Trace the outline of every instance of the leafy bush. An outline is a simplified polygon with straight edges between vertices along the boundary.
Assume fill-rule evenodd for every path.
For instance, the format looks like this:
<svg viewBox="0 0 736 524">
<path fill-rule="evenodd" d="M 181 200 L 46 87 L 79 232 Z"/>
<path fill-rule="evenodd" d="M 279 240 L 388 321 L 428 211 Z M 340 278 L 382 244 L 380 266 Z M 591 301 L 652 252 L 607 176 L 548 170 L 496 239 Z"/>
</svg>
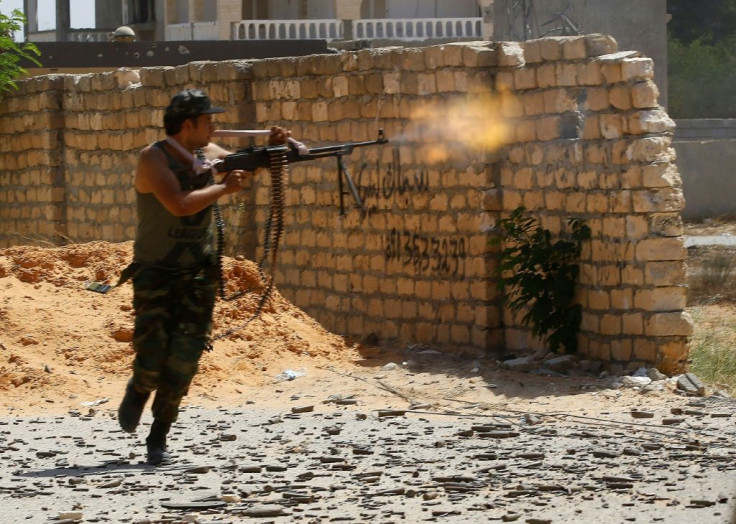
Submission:
<svg viewBox="0 0 736 524">
<path fill-rule="evenodd" d="M 694 335 L 690 347 L 691 371 L 705 382 L 722 387 L 730 394 L 736 394 L 736 352 L 733 347 L 733 342 L 736 337 L 736 321 L 731 317 L 721 317 L 717 314 L 711 314 L 707 303 L 690 309 L 695 325 Z"/>
<path fill-rule="evenodd" d="M 27 72 L 19 64 L 22 58 L 28 60 L 40 66 L 40 62 L 35 58 L 41 54 L 38 49 L 33 43 L 27 42 L 20 44 L 14 41 L 14 33 L 21 30 L 26 20 L 21 10 L 15 9 L 10 16 L 0 13 L 0 95 L 11 88 L 18 88 L 14 80 Z"/>
<path fill-rule="evenodd" d="M 562 346 L 567 353 L 577 352 L 577 336 L 580 328 L 582 309 L 580 305 L 574 303 L 575 288 L 579 272 L 578 262 L 583 241 L 590 238 L 591 231 L 581 220 L 574 218 L 567 219 L 572 231 L 569 240 L 561 239 L 553 240 L 551 232 L 538 225 L 535 218 L 529 215 L 524 207 L 519 207 L 512 212 L 509 217 L 500 221 L 497 227 L 501 234 L 491 240 L 491 244 L 507 246 L 501 250 L 501 261 L 497 269 L 498 287 L 502 291 L 508 287 L 511 291 L 506 298 L 509 307 L 514 311 L 527 310 L 521 323 L 532 328 L 532 335 L 539 337 L 547 337 L 547 344 L 551 350 L 557 352 Z"/>
<path fill-rule="evenodd" d="M 733 95 L 733 87 L 736 83 L 736 36 L 719 41 L 716 45 L 705 45 L 701 39 L 687 45 L 670 37 L 668 44 L 668 113 L 675 119 L 702 118 L 736 118 L 736 99 Z"/>
</svg>

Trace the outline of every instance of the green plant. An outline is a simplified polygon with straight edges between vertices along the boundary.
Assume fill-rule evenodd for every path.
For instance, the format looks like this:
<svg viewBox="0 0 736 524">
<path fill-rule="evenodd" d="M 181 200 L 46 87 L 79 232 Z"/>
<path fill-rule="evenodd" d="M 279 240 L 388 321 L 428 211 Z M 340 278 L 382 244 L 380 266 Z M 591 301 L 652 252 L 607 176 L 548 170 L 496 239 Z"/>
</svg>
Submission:
<svg viewBox="0 0 736 524">
<path fill-rule="evenodd" d="M 706 300 L 721 301 L 727 302 L 733 300 L 735 288 L 732 278 L 736 264 L 736 257 L 732 249 L 710 246 L 708 247 L 696 248 L 689 250 L 688 268 L 689 304 L 694 305 Z"/>
<path fill-rule="evenodd" d="M 11 87 L 17 89 L 15 79 L 25 74 L 26 70 L 18 63 L 23 59 L 33 62 L 37 65 L 41 65 L 36 58 L 41 53 L 33 43 L 27 42 L 20 44 L 14 41 L 14 33 L 21 30 L 26 19 L 22 11 L 15 9 L 9 16 L 0 12 L 0 96 Z"/>
<path fill-rule="evenodd" d="M 500 262 L 497 267 L 498 287 L 501 291 L 509 289 L 506 299 L 509 307 L 515 311 L 526 310 L 521 323 L 532 328 L 532 335 L 539 337 L 547 337 L 546 341 L 551 351 L 559 352 L 562 346 L 567 353 L 577 352 L 577 335 L 580 329 L 582 310 L 580 305 L 574 303 L 575 288 L 579 272 L 578 260 L 581 252 L 582 242 L 590 238 L 591 230 L 578 218 L 569 218 L 568 223 L 571 229 L 570 238 L 553 240 L 551 232 L 541 227 L 524 207 L 519 207 L 497 225 L 500 235 L 492 239 L 490 243 L 503 246 L 500 255 Z"/>
<path fill-rule="evenodd" d="M 703 275 L 704 285 L 709 289 L 722 289 L 724 285 L 728 282 L 733 271 L 734 265 L 734 256 L 718 253 L 712 257 L 705 260 L 703 268 L 704 273 Z"/>
<path fill-rule="evenodd" d="M 702 304 L 696 307 L 690 308 L 695 326 L 694 334 L 690 346 L 691 371 L 705 382 L 724 387 L 727 392 L 733 395 L 736 391 L 736 352 L 733 348 L 733 341 L 736 337 L 736 323 L 732 317 L 722 317 L 711 309 L 713 305 L 712 302 Z"/>
<path fill-rule="evenodd" d="M 668 40 L 668 113 L 675 119 L 702 118 L 736 118 L 736 103 L 731 93 L 731 87 L 736 81 L 736 37 L 732 36 L 712 45 L 699 40 L 686 44 L 673 39 Z"/>
</svg>

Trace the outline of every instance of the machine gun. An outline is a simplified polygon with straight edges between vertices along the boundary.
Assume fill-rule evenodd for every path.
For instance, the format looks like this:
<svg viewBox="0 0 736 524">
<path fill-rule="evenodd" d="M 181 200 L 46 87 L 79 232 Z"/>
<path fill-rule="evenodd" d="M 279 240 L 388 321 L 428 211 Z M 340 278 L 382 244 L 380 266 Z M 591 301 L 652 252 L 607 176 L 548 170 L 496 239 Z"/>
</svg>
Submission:
<svg viewBox="0 0 736 524">
<path fill-rule="evenodd" d="M 341 214 L 345 215 L 344 194 L 344 183 L 346 183 L 358 207 L 362 207 L 362 202 L 357 189 L 346 167 L 343 157 L 351 154 L 355 148 L 388 143 L 381 128 L 375 141 L 353 142 L 311 149 L 291 138 L 286 145 L 244 148 L 221 159 L 208 164 L 218 172 L 223 173 L 235 170 L 253 171 L 259 168 L 268 168 L 271 176 L 271 202 L 267 220 L 265 226 L 262 257 L 258 264 L 259 272 L 265 279 L 264 263 L 270 258 L 271 267 L 275 266 L 279 245 L 284 229 L 284 189 L 288 164 L 331 157 L 337 158 L 339 192 Z M 240 292 L 229 298 L 225 296 L 224 279 L 222 272 L 222 262 L 224 243 L 224 223 L 221 213 L 216 203 L 213 205 L 217 230 L 217 248 L 220 277 L 220 296 L 225 300 L 232 300 L 244 294 Z M 208 345 L 210 349 L 213 341 L 237 332 L 258 316 L 268 301 L 274 288 L 274 278 L 270 277 L 255 312 L 246 323 L 239 327 L 230 329 L 223 333 L 210 339 Z M 212 133 L 212 137 L 239 137 L 271 134 L 269 130 L 219 130 Z"/>
<path fill-rule="evenodd" d="M 226 172 L 234 170 L 252 171 L 258 168 L 273 168 L 273 157 L 280 157 L 280 162 L 287 164 L 320 159 L 330 157 L 335 157 L 337 161 L 337 170 L 341 215 L 346 214 L 344 199 L 345 192 L 344 183 L 348 186 L 357 206 L 362 208 L 362 201 L 343 158 L 351 154 L 354 149 L 367 146 L 388 144 L 383 129 L 379 129 L 377 139 L 372 141 L 352 142 L 323 147 L 309 148 L 292 139 L 285 145 L 243 148 L 227 156 L 220 162 L 213 165 L 218 172 Z M 213 137 L 237 137 L 269 134 L 269 130 L 218 130 L 213 133 Z"/>
</svg>

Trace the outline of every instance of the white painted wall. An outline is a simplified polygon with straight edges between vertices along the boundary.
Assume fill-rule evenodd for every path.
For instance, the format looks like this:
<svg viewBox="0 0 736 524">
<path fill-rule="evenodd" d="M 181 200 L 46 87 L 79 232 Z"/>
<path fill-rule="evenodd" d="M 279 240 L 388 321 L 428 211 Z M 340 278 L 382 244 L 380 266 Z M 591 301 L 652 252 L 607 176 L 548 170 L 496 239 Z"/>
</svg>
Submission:
<svg viewBox="0 0 736 524">
<path fill-rule="evenodd" d="M 189 22 L 189 4 L 188 0 L 177 0 L 176 7 L 176 20 L 172 23 L 184 23 Z"/>
<path fill-rule="evenodd" d="M 202 21 L 217 21 L 217 4 L 215 0 L 211 0 L 203 3 L 202 17 Z"/>
<path fill-rule="evenodd" d="M 334 0 L 310 0 L 307 4 L 307 10 L 306 17 L 309 19 L 330 19 L 335 18 Z"/>
<path fill-rule="evenodd" d="M 438 17 L 442 18 L 475 17 L 480 16 L 477 0 L 387 0 L 387 18 L 434 18 Z"/>
<path fill-rule="evenodd" d="M 288 19 L 299 19 L 299 8 L 300 0 L 273 0 L 269 5 L 269 19 L 275 20 Z"/>
</svg>

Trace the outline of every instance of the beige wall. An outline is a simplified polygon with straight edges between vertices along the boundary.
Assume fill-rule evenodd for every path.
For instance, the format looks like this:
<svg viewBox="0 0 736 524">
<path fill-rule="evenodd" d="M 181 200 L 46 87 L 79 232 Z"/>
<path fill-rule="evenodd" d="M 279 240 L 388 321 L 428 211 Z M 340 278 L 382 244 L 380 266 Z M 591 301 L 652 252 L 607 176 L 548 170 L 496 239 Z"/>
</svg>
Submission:
<svg viewBox="0 0 736 524">
<path fill-rule="evenodd" d="M 612 370 L 655 363 L 666 372 L 684 368 L 692 326 L 685 312 L 685 253 L 680 215 L 684 200 L 670 142 L 672 123 L 658 105 L 651 60 L 632 52 L 619 54 L 613 39 L 592 35 L 514 43 L 481 42 L 407 49 L 393 48 L 285 59 L 195 63 L 181 67 L 140 69 L 140 82 L 118 73 L 38 77 L 21 82 L 20 90 L 0 102 L 0 163 L 4 182 L 0 190 L 0 246 L 44 240 L 81 242 L 100 240 L 115 242 L 133 239 L 135 224 L 132 178 L 139 148 L 161 137 L 161 114 L 170 97 L 184 87 L 200 86 L 229 111 L 218 120 L 225 129 L 288 123 L 295 136 L 313 145 L 373 139 L 381 126 L 392 144 L 357 150 L 346 160 L 365 200 L 365 209 L 338 215 L 336 167 L 333 161 L 292 164 L 286 200 L 286 230 L 275 272 L 278 289 L 329 329 L 360 337 L 374 332 L 380 337 L 444 346 L 532 351 L 540 345 L 502 305 L 493 274 L 498 254 L 488 243 L 495 221 L 523 203 L 552 231 L 560 231 L 569 215 L 584 219 L 594 233 L 584 249 L 578 295 L 584 310 L 580 347 L 583 354 L 610 363 Z M 500 102 L 500 113 L 490 113 L 471 125 L 478 130 L 500 118 L 510 119 L 512 134 L 499 149 L 469 149 L 465 142 L 419 124 L 414 115 L 426 105 L 448 109 L 491 92 Z M 258 238 L 266 218 L 269 199 L 268 176 L 255 176 L 252 191 L 226 205 L 229 251 L 259 257 Z M 449 143 L 449 156 L 438 160 L 434 150 Z M 449 110 L 444 121 L 450 125 L 460 113 Z"/>
</svg>

